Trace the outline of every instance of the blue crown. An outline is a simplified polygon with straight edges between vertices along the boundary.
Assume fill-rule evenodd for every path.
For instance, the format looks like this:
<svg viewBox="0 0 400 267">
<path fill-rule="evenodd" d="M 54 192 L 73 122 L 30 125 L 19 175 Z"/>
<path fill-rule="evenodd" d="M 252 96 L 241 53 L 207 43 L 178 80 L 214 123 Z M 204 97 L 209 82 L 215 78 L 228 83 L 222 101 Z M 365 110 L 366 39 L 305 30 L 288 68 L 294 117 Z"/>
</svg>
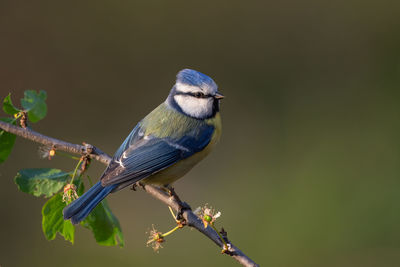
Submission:
<svg viewBox="0 0 400 267">
<path fill-rule="evenodd" d="M 177 78 L 176 83 L 188 84 L 189 85 L 200 87 L 200 88 L 205 87 L 209 87 L 216 88 L 217 86 L 215 82 L 208 76 L 204 74 L 194 70 L 190 69 L 183 69 L 177 74 Z"/>
</svg>

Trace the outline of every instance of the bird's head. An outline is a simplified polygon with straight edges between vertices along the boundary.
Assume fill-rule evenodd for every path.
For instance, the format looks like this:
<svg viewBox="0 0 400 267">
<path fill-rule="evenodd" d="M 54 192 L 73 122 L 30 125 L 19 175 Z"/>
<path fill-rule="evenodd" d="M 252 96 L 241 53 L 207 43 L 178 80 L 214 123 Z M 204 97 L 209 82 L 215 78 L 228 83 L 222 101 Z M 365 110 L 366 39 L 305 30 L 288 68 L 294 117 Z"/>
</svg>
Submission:
<svg viewBox="0 0 400 267">
<path fill-rule="evenodd" d="M 218 92 L 218 86 L 211 78 L 204 74 L 194 70 L 189 69 L 185 69 L 180 71 L 177 75 L 176 83 L 172 89 L 168 97 L 167 102 L 170 106 L 191 117 L 198 119 L 203 119 L 212 118 L 219 110 L 219 102 L 224 96 Z"/>
</svg>

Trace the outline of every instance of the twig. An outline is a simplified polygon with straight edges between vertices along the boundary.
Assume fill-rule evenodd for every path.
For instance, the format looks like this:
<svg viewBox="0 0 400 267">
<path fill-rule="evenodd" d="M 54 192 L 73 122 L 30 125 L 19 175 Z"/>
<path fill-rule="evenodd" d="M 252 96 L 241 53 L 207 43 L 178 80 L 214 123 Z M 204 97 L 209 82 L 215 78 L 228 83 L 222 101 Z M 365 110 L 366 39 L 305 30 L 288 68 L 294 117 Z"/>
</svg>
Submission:
<svg viewBox="0 0 400 267">
<path fill-rule="evenodd" d="M 110 163 L 111 157 L 97 148 L 89 144 L 80 145 L 78 144 L 74 144 L 63 141 L 50 137 L 44 135 L 34 131 L 29 128 L 23 128 L 15 126 L 6 122 L 0 121 L 0 128 L 6 131 L 22 137 L 29 140 L 48 146 L 53 147 L 57 150 L 62 150 L 71 153 L 83 155 L 87 155 L 94 159 L 106 164 Z"/>
<path fill-rule="evenodd" d="M 187 225 L 196 229 L 213 241 L 214 243 L 222 249 L 224 245 L 222 241 L 219 237 L 217 232 L 216 232 L 210 227 L 205 228 L 202 220 L 195 214 L 189 209 L 184 209 L 182 216 L 186 221 Z M 175 200 L 162 190 L 156 187 L 149 185 L 143 185 L 145 191 L 151 195 L 155 198 L 163 202 L 167 205 L 171 207 L 176 211 L 179 211 L 180 206 Z M 259 266 L 238 248 L 232 244 L 228 239 L 224 240 L 230 245 L 230 249 L 225 253 L 231 256 L 244 266 Z"/>
<path fill-rule="evenodd" d="M 94 146 L 87 144 L 82 145 L 70 143 L 46 136 L 34 131 L 31 129 L 18 127 L 0 120 L 0 128 L 7 132 L 9 132 L 29 140 L 48 146 L 54 146 L 56 150 L 61 150 L 76 154 L 84 155 L 94 159 L 104 164 L 108 165 L 111 160 L 111 157 Z M 196 229 L 213 241 L 218 247 L 223 248 L 224 244 L 215 230 L 210 227 L 204 228 L 204 225 L 201 219 L 189 209 L 183 209 L 182 216 L 186 221 L 187 225 Z M 178 212 L 180 207 L 180 203 L 178 203 L 177 199 L 170 196 L 164 191 L 154 186 L 148 185 L 142 185 L 143 189 L 149 194 L 155 198 L 163 202 Z M 225 242 L 229 245 L 229 249 L 223 253 L 230 255 L 241 264 L 244 266 L 258 266 L 258 265 L 227 239 L 226 232 L 224 236 Z"/>
</svg>

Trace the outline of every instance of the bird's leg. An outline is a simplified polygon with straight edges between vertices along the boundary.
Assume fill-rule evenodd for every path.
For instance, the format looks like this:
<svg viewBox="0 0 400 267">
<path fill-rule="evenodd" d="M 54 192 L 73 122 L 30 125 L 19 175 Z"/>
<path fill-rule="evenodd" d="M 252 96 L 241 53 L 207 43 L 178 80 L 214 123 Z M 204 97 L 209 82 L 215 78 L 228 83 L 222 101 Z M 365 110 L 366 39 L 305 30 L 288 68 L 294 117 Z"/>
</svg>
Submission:
<svg viewBox="0 0 400 267">
<path fill-rule="evenodd" d="M 166 185 L 166 187 L 164 188 L 166 188 L 168 193 L 170 197 L 174 198 L 176 202 L 177 200 L 178 204 L 181 204 L 182 202 L 179 197 L 175 191 L 175 189 L 170 185 Z"/>
<path fill-rule="evenodd" d="M 182 224 L 182 221 L 184 221 L 183 214 L 184 211 L 187 210 L 191 210 L 191 208 L 187 203 L 182 201 L 176 193 L 173 187 L 169 185 L 167 185 L 163 188 L 165 188 L 167 192 L 170 196 L 172 198 L 178 203 L 179 207 L 178 211 L 175 217 L 175 221 L 176 220 L 178 224 Z"/>
</svg>

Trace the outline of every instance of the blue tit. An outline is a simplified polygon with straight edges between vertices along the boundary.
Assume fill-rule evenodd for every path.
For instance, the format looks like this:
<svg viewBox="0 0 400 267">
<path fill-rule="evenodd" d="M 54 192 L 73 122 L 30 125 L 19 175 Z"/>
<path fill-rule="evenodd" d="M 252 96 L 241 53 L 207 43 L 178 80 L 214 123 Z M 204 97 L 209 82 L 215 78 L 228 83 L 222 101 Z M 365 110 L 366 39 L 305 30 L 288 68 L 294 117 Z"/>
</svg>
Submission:
<svg viewBox="0 0 400 267">
<path fill-rule="evenodd" d="M 219 112 L 220 100 L 224 97 L 218 90 L 217 84 L 208 76 L 197 71 L 189 69 L 184 69 L 177 74 L 177 79 L 166 100 L 139 122 L 118 149 L 98 182 L 80 197 L 63 209 L 64 219 L 70 219 L 72 223 L 76 224 L 85 219 L 92 210 L 109 194 L 120 190 L 137 182 L 156 185 L 162 187 L 168 186 L 179 178 L 183 176 L 201 160 L 206 157 L 218 141 L 221 134 L 221 120 Z"/>
</svg>

